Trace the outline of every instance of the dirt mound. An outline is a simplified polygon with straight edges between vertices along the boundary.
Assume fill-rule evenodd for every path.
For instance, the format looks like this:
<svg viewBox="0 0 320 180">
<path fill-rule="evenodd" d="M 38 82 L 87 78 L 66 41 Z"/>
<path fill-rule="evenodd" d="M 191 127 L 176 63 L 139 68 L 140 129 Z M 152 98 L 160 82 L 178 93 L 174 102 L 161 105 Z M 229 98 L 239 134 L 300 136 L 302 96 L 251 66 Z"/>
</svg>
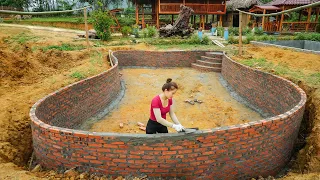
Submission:
<svg viewBox="0 0 320 180">
<path fill-rule="evenodd" d="M 45 52 L 42 50 L 32 50 L 32 44 L 9 44 L 2 41 L 0 43 L 0 82 L 1 86 L 0 91 L 0 103 L 2 107 L 0 113 L 0 162 L 8 162 L 10 161 L 23 166 L 27 161 L 32 151 L 31 146 L 32 142 L 29 113 L 30 108 L 35 101 L 40 98 L 39 95 L 44 95 L 44 92 L 49 93 L 51 91 L 48 87 L 55 82 L 49 82 L 49 85 L 44 85 L 43 80 L 55 74 L 66 71 L 70 68 L 81 64 L 81 61 L 89 57 L 88 53 L 84 51 L 78 51 L 70 52 L 54 50 L 49 50 Z M 54 89 L 54 90 L 62 86 L 60 85 Z M 38 89 L 42 87 L 42 91 Z"/>
</svg>

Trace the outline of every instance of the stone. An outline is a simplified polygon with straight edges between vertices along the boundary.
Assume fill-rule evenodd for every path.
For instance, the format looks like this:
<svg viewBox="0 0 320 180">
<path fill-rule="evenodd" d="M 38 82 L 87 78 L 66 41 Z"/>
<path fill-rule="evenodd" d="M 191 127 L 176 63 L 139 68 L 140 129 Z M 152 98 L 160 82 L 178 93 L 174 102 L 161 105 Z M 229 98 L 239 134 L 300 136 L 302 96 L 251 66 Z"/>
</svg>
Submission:
<svg viewBox="0 0 320 180">
<path fill-rule="evenodd" d="M 37 164 L 32 170 L 31 172 L 40 172 L 42 169 L 40 164 Z"/>
<path fill-rule="evenodd" d="M 75 172 L 75 168 L 71 168 L 71 169 L 65 171 L 64 174 L 66 177 L 75 177 L 79 174 L 76 170 Z"/>
</svg>

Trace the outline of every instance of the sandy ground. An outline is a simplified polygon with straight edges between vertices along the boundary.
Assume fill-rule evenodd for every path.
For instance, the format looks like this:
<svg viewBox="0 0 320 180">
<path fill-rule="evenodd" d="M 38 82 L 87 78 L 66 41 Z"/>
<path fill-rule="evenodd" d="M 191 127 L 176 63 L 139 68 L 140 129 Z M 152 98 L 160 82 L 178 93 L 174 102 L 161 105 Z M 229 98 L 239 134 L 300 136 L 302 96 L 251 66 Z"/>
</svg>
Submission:
<svg viewBox="0 0 320 180">
<path fill-rule="evenodd" d="M 92 127 L 91 131 L 104 132 L 140 133 L 146 133 L 138 129 L 137 122 L 141 122 L 146 125 L 150 115 L 150 103 L 153 97 L 161 93 L 161 88 L 167 78 L 171 78 L 178 84 L 179 88 L 174 97 L 176 104 L 175 111 L 180 122 L 187 128 L 196 127 L 200 129 L 208 129 L 216 127 L 239 124 L 260 119 L 262 119 L 260 115 L 235 100 L 220 83 L 218 79 L 219 73 L 202 73 L 191 68 L 175 68 L 173 69 L 123 69 L 121 72 L 126 84 L 126 90 L 125 95 L 118 107 L 109 113 L 105 119 L 97 123 Z M 199 99 L 205 103 L 192 105 L 183 101 L 187 99 Z M 119 124 L 124 122 L 124 127 L 120 129 Z M 170 132 L 175 132 L 172 128 L 168 128 Z M 166 119 L 171 120 L 168 113 Z"/>
</svg>

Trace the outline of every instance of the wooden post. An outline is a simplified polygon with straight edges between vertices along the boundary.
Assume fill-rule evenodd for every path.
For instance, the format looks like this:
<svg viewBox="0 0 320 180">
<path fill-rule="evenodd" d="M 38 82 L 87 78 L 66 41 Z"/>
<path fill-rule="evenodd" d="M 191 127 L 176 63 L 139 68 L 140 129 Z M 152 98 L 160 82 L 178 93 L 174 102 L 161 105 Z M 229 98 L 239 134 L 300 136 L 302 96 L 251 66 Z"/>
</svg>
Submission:
<svg viewBox="0 0 320 180">
<path fill-rule="evenodd" d="M 280 25 L 279 24 L 279 29 L 278 29 L 280 33 L 282 30 L 282 25 L 284 17 L 284 14 L 281 14 Z M 284 11 L 284 5 L 282 8 L 282 11 Z"/>
<path fill-rule="evenodd" d="M 193 16 L 194 20 L 193 19 L 194 24 L 193 22 L 194 27 L 196 27 L 196 15 Z"/>
<path fill-rule="evenodd" d="M 262 21 L 262 30 L 264 30 L 265 16 L 263 16 Z M 263 14 L 267 13 L 266 12 L 266 9 L 264 9 Z"/>
<path fill-rule="evenodd" d="M 87 49 L 91 48 L 90 47 L 88 37 L 88 31 L 87 16 L 87 9 L 85 6 L 84 11 L 84 16 L 85 24 L 86 38 Z"/>
<path fill-rule="evenodd" d="M 242 14 L 243 13 L 239 12 L 239 55 L 242 55 Z"/>
<path fill-rule="evenodd" d="M 205 15 L 202 15 L 202 28 L 204 31 L 205 27 Z"/>
<path fill-rule="evenodd" d="M 219 17 L 220 17 L 219 22 L 219 26 L 223 27 L 222 26 L 222 14 L 220 14 Z"/>
<path fill-rule="evenodd" d="M 172 26 L 174 22 L 174 15 L 172 13 Z"/>
<path fill-rule="evenodd" d="M 137 0 L 135 2 L 136 11 L 135 14 L 136 18 L 135 16 L 136 20 L 136 25 L 140 24 L 139 23 L 139 6 L 137 2 Z"/>
<path fill-rule="evenodd" d="M 156 16 L 157 20 L 156 18 L 157 23 L 156 21 L 158 30 L 160 27 L 159 17 L 160 5 L 160 0 L 157 0 L 157 2 L 156 7 L 157 5 L 156 10 Z"/>
<path fill-rule="evenodd" d="M 145 21 L 144 16 L 144 5 L 141 5 L 142 9 L 142 28 L 145 28 L 145 22 L 144 19 Z"/>
<path fill-rule="evenodd" d="M 312 10 L 312 7 L 308 8 L 308 15 L 306 27 L 306 31 L 308 31 L 310 23 L 310 19 Z"/>
</svg>

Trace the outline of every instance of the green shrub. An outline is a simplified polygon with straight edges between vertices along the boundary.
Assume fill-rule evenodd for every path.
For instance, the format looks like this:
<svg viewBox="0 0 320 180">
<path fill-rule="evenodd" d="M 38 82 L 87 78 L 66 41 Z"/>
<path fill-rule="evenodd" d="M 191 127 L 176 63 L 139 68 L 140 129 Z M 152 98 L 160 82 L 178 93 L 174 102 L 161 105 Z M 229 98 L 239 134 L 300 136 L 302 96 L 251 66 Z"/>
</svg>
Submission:
<svg viewBox="0 0 320 180">
<path fill-rule="evenodd" d="M 155 26 L 147 26 L 146 30 L 147 28 L 147 37 L 155 37 L 157 32 L 157 30 Z"/>
<path fill-rule="evenodd" d="M 320 41 L 320 34 L 318 33 L 298 33 L 297 36 L 296 34 L 294 39 L 297 40 L 307 40 L 316 41 Z"/>
<path fill-rule="evenodd" d="M 132 26 L 132 34 L 136 37 L 134 38 L 139 38 L 140 37 L 139 32 L 139 26 L 136 24 Z"/>
<path fill-rule="evenodd" d="M 216 31 L 217 29 L 217 35 L 219 36 L 223 36 L 224 34 L 224 28 L 220 26 L 218 27 L 217 27 Z"/>
<path fill-rule="evenodd" d="M 190 44 L 200 44 L 201 43 L 201 39 L 199 38 L 197 34 L 193 34 L 188 40 L 187 38 L 187 43 Z"/>
<path fill-rule="evenodd" d="M 141 30 L 141 33 L 143 38 L 147 38 L 148 36 L 148 30 L 149 29 L 145 28 Z"/>
<path fill-rule="evenodd" d="M 264 35 L 257 37 L 257 40 L 260 41 L 268 41 L 269 40 L 269 36 L 265 34 L 266 35 Z"/>
<path fill-rule="evenodd" d="M 249 44 L 250 42 L 251 41 L 255 39 L 253 35 L 252 34 L 248 34 L 247 36 L 246 34 L 246 37 L 243 41 L 244 44 Z"/>
<path fill-rule="evenodd" d="M 209 45 L 211 41 L 209 37 L 206 35 L 204 35 L 202 39 L 201 44 Z"/>
<path fill-rule="evenodd" d="M 102 40 L 108 40 L 112 37 L 111 36 L 110 26 L 115 24 L 113 20 L 107 12 L 100 10 L 95 10 L 97 11 L 93 11 L 92 16 L 94 29 L 96 30 L 98 37 Z"/>
<path fill-rule="evenodd" d="M 129 16 L 123 17 L 119 17 L 117 16 L 118 21 L 121 27 L 127 26 L 131 26 L 130 27 L 135 24 L 135 18 Z"/>
<path fill-rule="evenodd" d="M 79 23 L 84 23 L 84 18 L 80 17 L 76 19 L 76 22 Z"/>
<path fill-rule="evenodd" d="M 3 23 L 3 20 L 0 16 L 0 23 Z"/>
<path fill-rule="evenodd" d="M 242 35 L 252 34 L 251 33 L 251 28 L 247 27 L 245 27 L 242 31 Z"/>
<path fill-rule="evenodd" d="M 239 43 L 239 39 L 235 38 L 232 34 L 230 37 L 229 35 L 228 42 L 230 44 L 238 44 Z"/>
<path fill-rule="evenodd" d="M 257 27 L 255 27 L 254 30 L 254 34 L 257 35 L 263 35 L 264 34 L 263 30 Z"/>
<path fill-rule="evenodd" d="M 239 28 L 237 27 L 229 27 L 228 31 L 230 35 L 237 36 L 239 35 Z"/>
<path fill-rule="evenodd" d="M 121 30 L 121 32 L 123 36 L 127 36 L 132 33 L 132 28 L 129 26 L 124 26 Z"/>
</svg>

